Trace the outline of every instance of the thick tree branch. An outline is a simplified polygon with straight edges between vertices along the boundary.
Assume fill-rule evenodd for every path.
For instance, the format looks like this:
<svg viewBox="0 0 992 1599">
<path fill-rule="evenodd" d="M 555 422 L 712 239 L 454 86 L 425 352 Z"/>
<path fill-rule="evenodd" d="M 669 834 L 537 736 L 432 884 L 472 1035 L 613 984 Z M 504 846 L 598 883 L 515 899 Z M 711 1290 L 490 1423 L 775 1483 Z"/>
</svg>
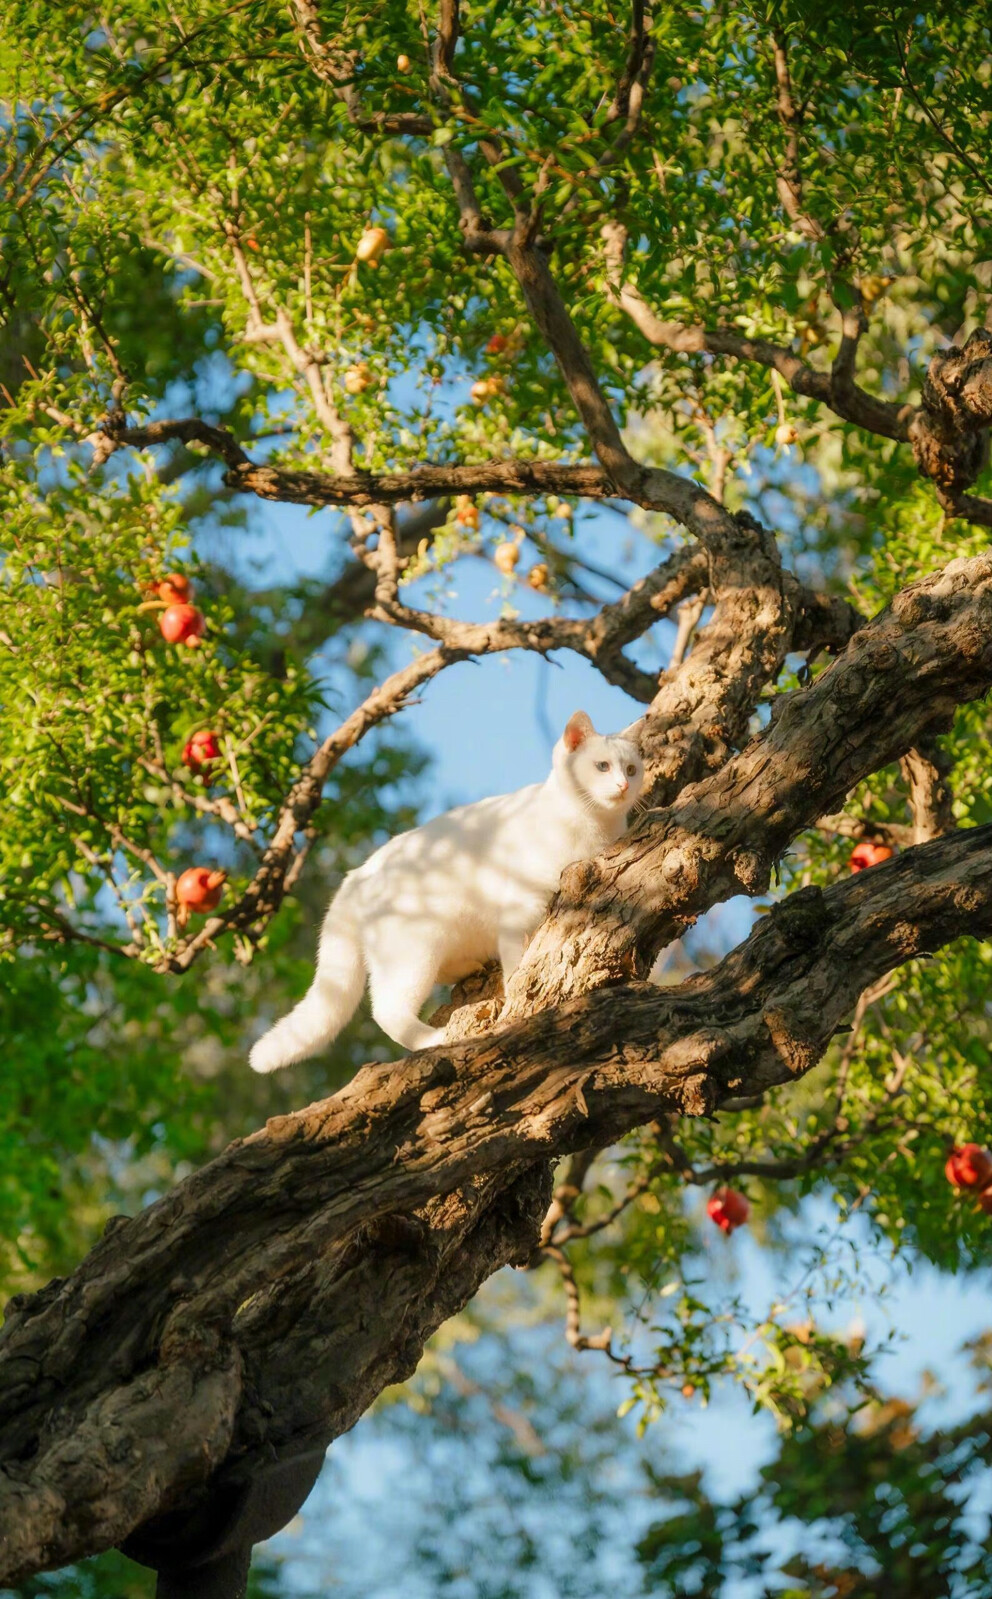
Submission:
<svg viewBox="0 0 992 1599">
<path fill-rule="evenodd" d="M 607 293 L 652 345 L 681 353 L 727 355 L 775 370 L 795 393 L 824 405 L 842 419 L 874 435 L 911 443 L 919 472 L 934 483 L 939 502 L 949 514 L 992 527 L 992 502 L 965 493 L 985 467 L 989 454 L 988 431 L 992 423 L 992 336 L 984 329 L 976 329 L 961 350 L 954 345 L 930 362 L 920 405 L 881 400 L 859 387 L 855 380 L 856 353 L 867 323 L 861 300 L 842 311 L 842 337 L 829 373 L 816 369 L 789 350 L 764 339 L 747 337 L 725 327 L 709 329 L 657 318 L 636 286 L 624 280 L 622 264 L 627 230 L 617 221 L 603 227 Z"/>
<path fill-rule="evenodd" d="M 951 517 L 959 517 L 976 525 L 992 528 L 992 500 L 962 493 L 951 496 L 938 492 L 938 499 Z"/>
<path fill-rule="evenodd" d="M 773 38 L 773 60 L 776 83 L 776 102 L 779 119 L 785 136 L 785 147 L 781 166 L 776 176 L 776 186 L 780 202 L 786 214 L 804 236 L 813 243 L 818 243 L 826 236 L 822 225 L 805 209 L 800 158 L 800 136 L 802 124 L 802 114 L 794 99 L 786 43 L 777 33 Z"/>
<path fill-rule="evenodd" d="M 841 310 L 841 339 L 830 370 L 831 405 L 839 414 L 851 416 L 864 412 L 863 401 L 872 398 L 857 386 L 855 379 L 858 348 L 868 326 L 867 316 L 859 294 L 855 302 Z"/>
<path fill-rule="evenodd" d="M 542 253 L 530 236 L 530 228 L 517 225 L 502 251 L 516 277 L 532 317 L 555 358 L 597 456 L 619 493 L 633 502 L 671 516 L 713 550 L 738 537 L 734 518 L 703 488 L 680 475 L 661 469 L 649 469 L 636 462 L 627 450 L 586 351 Z"/>
<path fill-rule="evenodd" d="M 723 545 L 711 558 L 709 596 L 713 602 L 713 614 L 699 633 L 688 656 L 673 663 L 660 678 L 640 742 L 647 766 L 642 804 L 655 807 L 672 802 L 684 787 L 719 767 L 746 739 L 749 720 L 764 689 L 775 682 L 790 651 L 842 648 L 864 620 L 843 601 L 814 596 L 782 569 L 774 538 L 749 517 L 737 516 L 738 539 Z"/>
<path fill-rule="evenodd" d="M 623 442 L 613 414 L 602 393 L 590 359 L 560 296 L 544 256 L 534 244 L 515 231 L 505 249 L 506 259 L 513 271 L 535 323 L 555 357 L 597 457 L 619 492 L 636 500 L 642 470 L 631 456 Z"/>
<path fill-rule="evenodd" d="M 659 319 L 652 311 L 637 286 L 624 280 L 623 265 L 626 230 L 618 221 L 606 224 L 602 230 L 607 266 L 607 291 L 618 309 L 622 309 L 650 344 L 679 353 L 704 353 L 746 360 L 776 371 L 795 393 L 827 406 L 833 413 L 873 434 L 908 442 L 916 407 L 882 400 L 861 389 L 853 380 L 853 345 L 842 342 L 841 366 L 828 373 L 812 367 L 794 352 L 767 339 L 748 337 L 726 327 L 709 328 Z"/>
<path fill-rule="evenodd" d="M 8 1583 L 109 1546 L 167 1511 L 194 1506 L 209 1489 L 238 1484 L 263 1462 L 286 1459 L 347 1429 L 383 1386 L 412 1371 L 428 1332 L 469 1297 L 483 1277 L 506 1261 L 530 1258 L 550 1196 L 548 1161 L 605 1142 L 658 1115 L 711 1113 L 726 1099 L 764 1092 L 810 1071 L 864 988 L 900 964 L 963 934 L 992 933 L 992 828 L 945 837 L 831 888 L 794 894 L 717 967 L 674 990 L 634 984 L 590 994 L 489 1037 L 411 1057 L 398 1068 L 368 1067 L 335 1098 L 269 1123 L 103 1240 L 71 1278 L 11 1304 L 0 1340 L 0 1580 Z"/>
<path fill-rule="evenodd" d="M 933 741 L 908 751 L 901 761 L 902 774 L 908 785 L 910 809 L 914 820 L 909 842 L 922 843 L 952 830 L 954 826 L 953 807 L 953 793 L 946 779 L 953 763 Z"/>
<path fill-rule="evenodd" d="M 513 272 L 533 320 L 554 357 L 599 462 L 618 493 L 634 502 L 671 516 L 711 548 L 734 536 L 733 520 L 716 499 L 690 480 L 662 469 L 646 469 L 629 454 L 587 352 L 536 239 L 540 212 L 528 205 L 518 172 L 503 162 L 500 146 L 484 138 L 478 147 L 495 170 L 514 213 L 514 227 L 496 230 L 486 228 L 468 164 L 461 152 L 447 146 L 446 159 L 460 214 L 465 249 L 479 254 L 501 254 Z"/>
<path fill-rule="evenodd" d="M 193 418 L 155 421 L 135 428 L 111 419 L 98 437 L 106 435 L 114 449 L 121 445 L 143 448 L 177 440 L 202 443 L 227 463 L 226 486 L 276 501 L 304 504 L 367 507 L 460 494 L 555 494 L 600 499 L 624 498 L 652 510 L 664 512 L 693 533 L 711 550 L 740 539 L 739 528 L 734 518 L 701 485 L 666 470 L 646 467 L 632 460 L 620 440 L 627 482 L 620 492 L 612 475 L 598 466 L 512 459 L 471 464 L 423 465 L 409 471 L 346 474 L 288 470 L 251 461 L 233 435 Z M 619 437 L 605 401 L 602 421 L 608 433 L 607 444 Z M 583 352 L 583 366 L 596 382 Z M 598 405 L 591 412 L 594 422 L 600 415 Z"/>
<path fill-rule="evenodd" d="M 458 0 L 439 0 L 438 13 L 438 22 L 435 49 L 435 70 L 449 78 L 453 70 L 454 55 L 460 31 L 460 21 Z"/>
<path fill-rule="evenodd" d="M 631 973 L 646 974 L 660 949 L 715 903 L 736 894 L 765 892 L 775 863 L 794 836 L 842 803 L 855 784 L 949 724 L 956 705 L 987 692 L 992 680 L 992 556 L 957 561 L 904 590 L 881 616 L 855 634 L 840 657 L 806 690 L 780 697 L 773 725 L 715 773 L 682 793 L 671 807 L 643 817 L 622 841 L 594 862 L 580 863 L 566 872 L 548 918 L 535 935 L 508 988 L 507 1015 L 559 1002 L 587 984 L 624 981 Z"/>
<path fill-rule="evenodd" d="M 616 489 L 605 473 L 598 466 L 511 458 L 478 463 L 418 464 L 414 469 L 383 473 L 312 472 L 285 469 L 253 461 L 232 434 L 195 418 L 159 420 L 131 427 L 113 421 L 106 425 L 112 445 L 145 448 L 178 441 L 203 445 L 228 466 L 226 486 L 270 500 L 311 505 L 368 507 L 378 503 L 416 502 L 461 494 L 560 494 L 599 499 L 616 497 Z"/>
<path fill-rule="evenodd" d="M 961 349 L 953 345 L 931 360 L 924 385 L 920 406 L 912 420 L 910 436 L 919 471 L 934 482 L 945 509 L 985 525 L 986 503 L 963 492 L 976 480 L 989 459 L 988 429 L 992 423 L 992 334 L 982 327 L 974 331 Z"/>
</svg>

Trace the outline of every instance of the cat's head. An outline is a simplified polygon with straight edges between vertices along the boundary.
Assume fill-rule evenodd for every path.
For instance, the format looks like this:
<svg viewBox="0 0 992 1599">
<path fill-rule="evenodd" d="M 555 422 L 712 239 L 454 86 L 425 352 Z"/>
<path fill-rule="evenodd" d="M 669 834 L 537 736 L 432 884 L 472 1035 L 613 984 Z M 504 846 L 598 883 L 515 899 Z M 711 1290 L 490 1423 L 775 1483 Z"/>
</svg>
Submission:
<svg viewBox="0 0 992 1599">
<path fill-rule="evenodd" d="M 598 734 L 585 711 L 578 711 L 571 716 L 554 751 L 554 768 L 597 809 L 614 814 L 628 811 L 638 799 L 643 782 L 643 762 L 637 742 L 641 721 L 616 734 L 606 736 Z"/>
</svg>

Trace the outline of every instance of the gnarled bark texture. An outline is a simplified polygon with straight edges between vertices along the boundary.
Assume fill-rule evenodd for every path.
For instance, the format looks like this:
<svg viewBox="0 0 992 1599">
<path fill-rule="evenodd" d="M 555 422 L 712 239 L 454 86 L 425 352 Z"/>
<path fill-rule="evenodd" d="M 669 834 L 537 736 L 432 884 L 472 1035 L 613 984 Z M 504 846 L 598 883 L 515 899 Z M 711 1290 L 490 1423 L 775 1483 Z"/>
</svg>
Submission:
<svg viewBox="0 0 992 1599">
<path fill-rule="evenodd" d="M 412 1057 L 397 1067 L 367 1067 L 334 1098 L 269 1122 L 136 1218 L 115 1225 L 72 1277 L 9 1306 L 0 1344 L 0 1579 L 7 1582 L 112 1545 L 171 1511 L 194 1510 L 203 1492 L 238 1483 L 269 1462 L 305 1452 L 348 1429 L 382 1388 L 413 1371 L 428 1335 L 502 1265 L 529 1259 L 550 1197 L 550 1161 L 572 1150 L 605 1143 L 662 1114 L 711 1115 L 725 1099 L 761 1093 L 811 1070 L 864 987 L 895 966 L 962 934 L 992 931 L 992 828 L 950 834 L 831 890 L 795 893 L 715 969 L 671 990 L 636 982 L 600 988 L 487 1035 Z"/>
<path fill-rule="evenodd" d="M 447 665 L 506 649 L 573 650 L 646 706 L 647 806 L 627 836 L 599 859 L 570 868 L 500 1007 L 493 994 L 452 1017 L 446 1045 L 389 1067 L 367 1067 L 334 1098 L 269 1122 L 134 1219 L 120 1219 L 70 1277 L 9 1305 L 0 1340 L 0 1582 L 11 1582 L 133 1538 L 150 1548 L 270 1465 L 310 1455 L 352 1425 L 383 1388 L 413 1372 L 428 1336 L 504 1264 L 530 1261 L 548 1211 L 553 1162 L 666 1116 L 709 1116 L 809 1073 L 864 991 L 892 969 L 959 936 L 992 933 L 992 828 L 953 831 L 952 799 L 936 738 L 959 706 L 992 688 L 992 556 L 955 561 L 910 586 L 869 623 L 842 602 L 811 593 L 783 566 L 774 535 L 685 475 L 644 464 L 632 456 L 557 282 L 553 243 L 542 238 L 541 197 L 553 150 L 530 194 L 497 131 L 454 138 L 438 148 L 465 251 L 506 271 L 564 380 L 591 458 L 580 463 L 521 458 L 424 463 L 415 470 L 365 472 L 321 371 L 325 353 L 297 333 L 269 275 L 253 274 L 232 212 L 221 228 L 244 293 L 244 339 L 266 344 L 325 436 L 307 471 L 253 459 L 233 434 L 200 418 L 128 420 L 123 372 L 98 418 L 42 412 L 100 463 L 123 449 L 198 444 L 223 463 L 227 487 L 268 500 L 351 507 L 354 560 L 327 603 L 368 606 L 369 617 L 429 638 L 433 645 L 386 678 L 316 749 L 284 798 L 252 880 L 239 899 L 169 946 L 163 969 L 183 971 L 224 932 L 257 938 L 299 872 L 328 774 L 356 743 Z M 410 607 L 401 598 L 401 557 L 411 538 L 440 521 L 436 503 L 398 525 L 396 504 L 489 492 L 617 498 L 670 518 L 686 538 L 653 572 L 592 615 L 473 623 Z M 856 379 L 868 308 L 859 286 L 842 284 L 843 250 L 832 257 L 842 335 L 829 370 L 761 337 L 661 320 L 628 272 L 626 226 L 614 219 L 602 232 L 604 312 L 631 322 L 650 349 L 751 363 L 864 432 L 909 451 L 947 513 L 992 526 L 992 502 L 968 495 L 984 463 L 992 408 L 992 344 L 984 331 L 933 359 L 919 404 L 870 394 Z M 786 848 L 876 770 L 902 760 L 913 824 L 887 829 L 904 854 L 849 881 L 791 894 L 724 962 L 674 989 L 645 981 L 658 952 L 721 899 L 764 891 Z M 432 67 L 416 111 L 363 106 L 348 42 L 329 40 L 314 0 L 293 0 L 286 11 L 301 70 L 317 74 L 361 136 L 422 139 L 450 120 L 464 20 L 451 0 L 426 25 Z M 776 186 L 784 217 L 809 241 L 830 230 L 807 210 L 801 167 L 801 116 L 782 42 L 775 40 L 774 73 L 785 151 Z M 654 52 L 644 6 L 633 6 L 628 61 L 604 120 L 615 138 L 594 171 L 604 171 L 633 139 Z M 632 660 L 625 649 L 683 602 L 677 657 L 658 678 Z M 759 706 L 796 654 L 808 655 L 803 688 L 774 697 L 772 721 L 760 731 Z M 29 150 L 24 205 L 43 181 Z M 63 921 L 39 928 L 46 938 L 74 936 Z M 835 659 L 814 679 L 809 661 L 825 651 Z"/>
</svg>

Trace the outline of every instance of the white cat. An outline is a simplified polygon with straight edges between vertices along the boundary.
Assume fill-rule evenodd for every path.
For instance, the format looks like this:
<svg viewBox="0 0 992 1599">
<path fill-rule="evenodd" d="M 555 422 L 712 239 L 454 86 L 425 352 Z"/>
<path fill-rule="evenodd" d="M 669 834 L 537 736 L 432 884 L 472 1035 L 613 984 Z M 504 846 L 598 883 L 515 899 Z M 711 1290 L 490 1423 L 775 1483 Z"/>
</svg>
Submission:
<svg viewBox="0 0 992 1599">
<path fill-rule="evenodd" d="M 419 1011 L 436 983 L 451 983 L 499 955 L 505 983 L 521 959 L 528 939 L 540 924 L 566 865 L 594 856 L 621 836 L 644 779 L 636 738 L 640 722 L 609 738 L 597 734 L 587 713 L 573 714 L 553 751 L 552 770 L 544 783 L 454 809 L 389 841 L 345 879 L 328 910 L 322 929 L 314 983 L 299 1004 L 253 1045 L 249 1061 L 254 1071 L 269 1072 L 317 1053 L 335 1038 L 356 1010 L 368 976 L 374 1018 L 391 1039 L 409 1050 L 439 1045 L 445 1034 L 419 1020 Z"/>
</svg>

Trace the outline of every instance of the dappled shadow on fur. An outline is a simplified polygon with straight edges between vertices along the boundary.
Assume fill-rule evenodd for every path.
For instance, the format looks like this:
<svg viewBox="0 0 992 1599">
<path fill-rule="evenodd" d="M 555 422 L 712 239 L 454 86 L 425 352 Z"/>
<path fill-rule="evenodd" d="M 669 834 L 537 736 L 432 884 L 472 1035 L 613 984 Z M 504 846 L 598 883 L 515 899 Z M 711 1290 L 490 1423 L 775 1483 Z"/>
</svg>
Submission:
<svg viewBox="0 0 992 1599">
<path fill-rule="evenodd" d="M 503 1005 L 504 989 L 502 974 L 498 962 L 489 962 L 454 985 L 449 998 L 431 1013 L 430 1022 L 433 1027 L 444 1029 L 446 1043 L 484 1035 L 498 1018 Z"/>
</svg>

